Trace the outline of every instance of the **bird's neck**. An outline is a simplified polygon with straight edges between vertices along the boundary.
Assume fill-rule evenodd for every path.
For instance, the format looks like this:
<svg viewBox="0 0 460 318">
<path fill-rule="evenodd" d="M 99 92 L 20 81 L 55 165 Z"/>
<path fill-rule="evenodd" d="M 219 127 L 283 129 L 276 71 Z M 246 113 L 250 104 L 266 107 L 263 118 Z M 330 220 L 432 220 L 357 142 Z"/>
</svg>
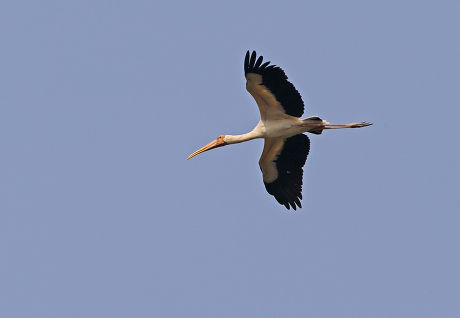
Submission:
<svg viewBox="0 0 460 318">
<path fill-rule="evenodd" d="M 239 143 L 262 137 L 257 131 L 254 130 L 250 132 L 245 134 L 237 135 L 225 135 L 224 140 L 227 144 L 232 144 Z"/>
</svg>

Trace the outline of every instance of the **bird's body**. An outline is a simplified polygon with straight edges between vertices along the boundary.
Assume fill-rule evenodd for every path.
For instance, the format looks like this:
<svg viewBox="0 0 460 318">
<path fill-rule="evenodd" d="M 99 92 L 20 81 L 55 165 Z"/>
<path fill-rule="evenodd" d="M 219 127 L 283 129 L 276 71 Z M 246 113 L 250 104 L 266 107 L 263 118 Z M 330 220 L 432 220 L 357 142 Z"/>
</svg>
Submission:
<svg viewBox="0 0 460 318">
<path fill-rule="evenodd" d="M 228 143 L 238 143 L 233 141 L 236 140 L 241 142 L 257 138 L 288 138 L 301 133 L 315 131 L 321 129 L 322 125 L 329 124 L 325 121 L 321 120 L 317 120 L 317 117 L 309 118 L 303 120 L 289 115 L 285 115 L 277 119 L 261 119 L 251 132 L 247 134 L 234 136 L 230 135 L 225 135 L 225 141 Z M 239 137 L 243 136 L 243 138 L 234 139 L 234 137 Z M 254 137 L 246 139 L 244 137 Z"/>
<path fill-rule="evenodd" d="M 248 50 L 245 59 L 244 67 L 246 79 L 246 89 L 255 99 L 261 115 L 261 119 L 253 130 L 248 133 L 240 135 L 221 135 L 215 140 L 190 155 L 188 159 L 202 152 L 218 147 L 230 144 L 238 143 L 258 138 L 264 138 L 264 148 L 259 163 L 263 175 L 263 179 L 267 192 L 275 197 L 277 201 L 288 209 L 292 207 L 295 211 L 297 205 L 301 208 L 303 167 L 309 152 L 310 146 L 309 138 L 302 133 L 307 132 L 320 135 L 324 129 L 353 128 L 358 128 L 372 125 L 366 122 L 338 125 L 332 125 L 318 117 L 300 118 L 304 111 L 304 104 L 299 93 L 290 82 L 282 69 L 267 62 L 262 64 L 263 59 L 262 55 L 257 60 L 255 51 L 250 57 Z"/>
</svg>

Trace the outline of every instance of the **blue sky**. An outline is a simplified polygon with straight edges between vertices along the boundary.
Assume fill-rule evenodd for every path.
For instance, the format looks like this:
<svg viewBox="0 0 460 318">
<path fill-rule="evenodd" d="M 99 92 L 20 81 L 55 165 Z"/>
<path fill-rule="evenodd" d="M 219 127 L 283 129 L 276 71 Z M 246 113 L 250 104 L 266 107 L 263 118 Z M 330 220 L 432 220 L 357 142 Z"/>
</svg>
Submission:
<svg viewBox="0 0 460 318">
<path fill-rule="evenodd" d="M 164 2 L 154 1 L 3 1 L 0 5 L 0 259 L 0 317 L 460 317 L 460 273 L 458 193 L 459 167 L 458 132 L 460 72 L 459 5 L 458 1 L 300 1 L 296 2 L 226 1 Z M 244 88 L 243 58 L 249 48 L 284 68 L 306 103 L 305 117 L 316 115 L 335 124 L 367 120 L 375 125 L 361 130 L 327 131 L 320 136 L 311 135 L 311 151 L 304 170 L 303 209 L 289 213 L 265 192 L 257 162 L 263 145 L 261 140 L 220 148 L 187 161 L 186 156 L 219 135 L 246 133 L 259 121 L 256 104 Z"/>
</svg>

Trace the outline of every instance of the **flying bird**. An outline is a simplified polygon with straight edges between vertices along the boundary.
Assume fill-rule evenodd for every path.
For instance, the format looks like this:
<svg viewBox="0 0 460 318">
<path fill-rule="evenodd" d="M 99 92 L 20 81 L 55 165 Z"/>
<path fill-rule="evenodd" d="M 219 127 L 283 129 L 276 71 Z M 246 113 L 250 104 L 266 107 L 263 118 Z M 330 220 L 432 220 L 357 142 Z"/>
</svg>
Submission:
<svg viewBox="0 0 460 318">
<path fill-rule="evenodd" d="M 269 194 L 274 196 L 277 201 L 288 209 L 292 208 L 301 207 L 303 168 L 310 150 L 310 140 L 304 133 L 321 134 L 324 129 L 359 128 L 368 126 L 373 124 L 366 122 L 343 124 L 332 124 L 318 117 L 300 118 L 304 112 L 304 103 L 300 94 L 281 68 L 268 62 L 263 63 L 263 56 L 257 57 L 255 50 L 251 54 L 247 51 L 244 62 L 244 71 L 246 79 L 246 89 L 254 97 L 260 112 L 260 120 L 253 130 L 245 134 L 239 135 L 221 135 L 216 139 L 191 154 L 187 159 L 209 150 L 231 144 L 239 143 L 258 138 L 264 138 L 264 147 L 259 162 L 266 190 Z"/>
</svg>

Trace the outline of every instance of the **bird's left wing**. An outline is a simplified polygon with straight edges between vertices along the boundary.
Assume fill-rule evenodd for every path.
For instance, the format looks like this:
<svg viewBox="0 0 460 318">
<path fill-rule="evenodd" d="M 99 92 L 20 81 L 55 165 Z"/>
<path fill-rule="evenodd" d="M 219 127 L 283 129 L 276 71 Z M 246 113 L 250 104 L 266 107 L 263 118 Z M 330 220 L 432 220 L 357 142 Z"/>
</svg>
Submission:
<svg viewBox="0 0 460 318">
<path fill-rule="evenodd" d="M 305 135 L 299 134 L 286 139 L 280 138 L 265 138 L 264 148 L 259 163 L 260 167 L 262 171 L 264 184 L 268 193 L 274 196 L 277 201 L 288 209 L 291 207 L 296 211 L 296 206 L 301 207 L 300 201 L 302 198 L 302 187 L 303 167 L 309 153 L 310 145 L 310 139 Z"/>
<path fill-rule="evenodd" d="M 248 50 L 245 57 L 244 66 L 245 76 L 247 80 L 246 87 L 247 91 L 253 96 L 256 101 L 260 111 L 262 118 L 267 117 L 272 117 L 277 114 L 281 113 L 296 117 L 300 117 L 304 111 L 304 103 L 300 94 L 291 82 L 288 81 L 288 78 L 283 70 L 275 65 L 269 65 L 270 61 L 262 64 L 263 56 L 257 58 L 255 50 L 250 55 Z"/>
</svg>

